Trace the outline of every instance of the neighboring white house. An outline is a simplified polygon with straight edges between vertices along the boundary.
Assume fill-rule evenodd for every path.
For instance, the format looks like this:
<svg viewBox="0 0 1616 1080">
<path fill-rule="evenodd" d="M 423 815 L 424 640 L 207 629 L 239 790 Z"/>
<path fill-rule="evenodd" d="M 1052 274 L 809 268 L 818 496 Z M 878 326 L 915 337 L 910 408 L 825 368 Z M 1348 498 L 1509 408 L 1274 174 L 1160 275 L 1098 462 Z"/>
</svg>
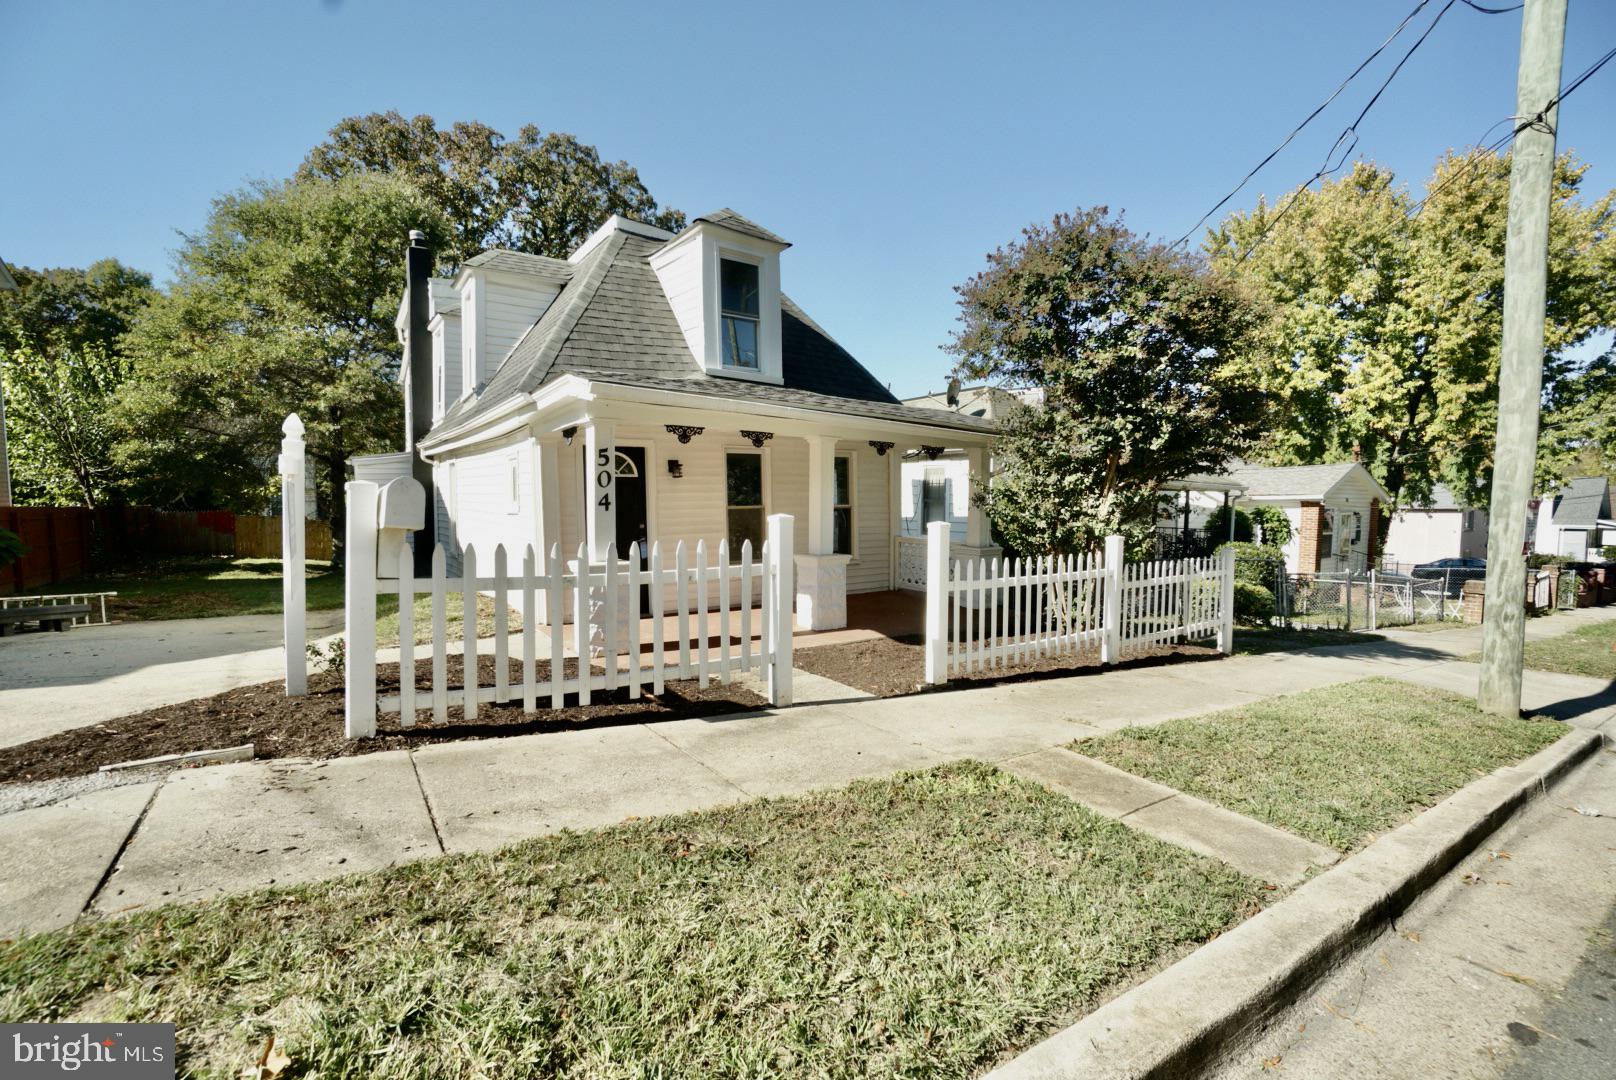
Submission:
<svg viewBox="0 0 1616 1080">
<path fill-rule="evenodd" d="M 1384 559 L 1400 566 L 1421 564 L 1449 558 L 1485 558 L 1487 552 L 1488 518 L 1486 511 L 1461 504 L 1447 485 L 1434 485 L 1428 504 L 1401 507 L 1392 515 L 1385 544 Z"/>
<path fill-rule="evenodd" d="M 469 259 L 449 281 L 413 268 L 398 322 L 406 353 L 409 457 L 355 462 L 425 475 L 433 508 L 427 530 L 452 553 L 474 544 L 484 559 L 502 543 L 516 566 L 526 545 L 572 557 L 582 542 L 593 565 L 615 557 L 645 558 L 650 542 L 705 542 L 712 560 L 720 540 L 761 544 L 768 514 L 796 516 L 797 622 L 816 629 L 845 625 L 846 594 L 924 585 L 924 542 L 901 541 L 901 461 L 919 447 L 959 448 L 971 475 L 983 478 L 995 426 L 990 420 L 904 405 L 783 293 L 781 262 L 787 242 L 731 210 L 699 216 L 677 235 L 614 215 L 565 260 L 494 250 Z M 962 542 L 991 554 L 986 518 L 968 509 Z"/>
<path fill-rule="evenodd" d="M 948 446 L 929 446 L 907 452 L 901 468 L 901 535 L 924 538 L 928 523 L 939 520 L 949 521 L 953 542 L 965 543 L 971 502 L 970 465 L 966 451 Z M 1025 394 L 986 385 L 951 389 L 904 400 L 904 404 L 920 408 L 935 409 L 998 422 L 1012 409 L 1028 399 Z"/>
<path fill-rule="evenodd" d="M 1290 522 L 1293 535 L 1283 549 L 1287 565 L 1295 573 L 1322 573 L 1365 569 L 1376 556 L 1376 537 L 1381 506 L 1391 503 L 1390 495 L 1360 462 L 1346 462 L 1320 465 L 1284 466 L 1236 465 L 1227 477 L 1245 488 L 1235 504 L 1242 508 L 1265 504 L 1282 508 Z"/>
<path fill-rule="evenodd" d="M 1597 560 L 1602 547 L 1616 544 L 1616 518 L 1613 514 L 1608 480 L 1603 477 L 1586 477 L 1571 480 L 1556 494 L 1539 501 L 1534 551 L 1541 554 L 1566 556 L 1574 560 Z"/>
</svg>

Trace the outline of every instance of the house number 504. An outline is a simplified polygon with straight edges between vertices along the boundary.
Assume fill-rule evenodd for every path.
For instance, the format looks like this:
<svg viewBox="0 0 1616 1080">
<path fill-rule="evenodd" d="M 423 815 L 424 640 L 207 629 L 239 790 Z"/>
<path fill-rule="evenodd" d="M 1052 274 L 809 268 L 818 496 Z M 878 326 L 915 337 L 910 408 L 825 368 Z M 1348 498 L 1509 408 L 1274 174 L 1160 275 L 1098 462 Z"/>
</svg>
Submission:
<svg viewBox="0 0 1616 1080">
<path fill-rule="evenodd" d="M 597 488 L 602 489 L 596 503 L 604 510 L 610 511 L 612 507 L 612 488 L 615 477 L 615 470 L 612 466 L 611 450 L 604 448 L 599 448 L 596 455 L 598 468 L 596 478 Z"/>
</svg>

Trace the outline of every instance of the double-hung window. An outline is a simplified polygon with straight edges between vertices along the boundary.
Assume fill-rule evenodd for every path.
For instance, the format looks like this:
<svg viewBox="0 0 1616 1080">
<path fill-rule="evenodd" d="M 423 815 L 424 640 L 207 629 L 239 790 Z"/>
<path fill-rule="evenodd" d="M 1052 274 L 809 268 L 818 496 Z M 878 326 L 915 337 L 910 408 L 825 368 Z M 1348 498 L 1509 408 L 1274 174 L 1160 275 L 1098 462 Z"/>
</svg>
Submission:
<svg viewBox="0 0 1616 1080">
<path fill-rule="evenodd" d="M 760 310 L 759 287 L 759 267 L 753 264 L 724 258 L 720 266 L 723 365 L 727 367 L 755 371 L 759 369 L 759 326 Z"/>
<path fill-rule="evenodd" d="M 754 559 L 760 555 L 764 537 L 763 459 L 761 453 L 729 452 L 726 457 L 726 487 L 727 533 L 732 559 L 739 560 L 741 547 L 746 540 L 751 540 Z"/>
<path fill-rule="evenodd" d="M 851 458 L 847 456 L 835 456 L 834 461 L 833 534 L 833 553 L 849 556 L 853 554 L 853 520 Z"/>
</svg>

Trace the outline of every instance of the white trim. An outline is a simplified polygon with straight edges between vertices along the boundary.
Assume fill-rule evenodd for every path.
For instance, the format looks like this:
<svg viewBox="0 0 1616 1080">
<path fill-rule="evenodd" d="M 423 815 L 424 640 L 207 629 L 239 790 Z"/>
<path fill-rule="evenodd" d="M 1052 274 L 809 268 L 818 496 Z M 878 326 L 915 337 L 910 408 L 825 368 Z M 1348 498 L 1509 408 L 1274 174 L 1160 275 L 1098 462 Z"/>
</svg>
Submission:
<svg viewBox="0 0 1616 1080">
<path fill-rule="evenodd" d="M 650 239 L 667 241 L 676 238 L 674 233 L 618 215 L 612 215 L 588 237 L 568 256 L 567 261 L 574 264 L 578 263 L 596 247 L 616 232 L 620 231 Z"/>
<path fill-rule="evenodd" d="M 513 446 L 507 450 L 505 457 L 506 469 L 506 492 L 508 500 L 506 510 L 507 516 L 520 514 L 522 493 L 520 458 L 520 446 Z"/>
<path fill-rule="evenodd" d="M 760 457 L 760 487 L 762 502 L 764 533 L 766 537 L 768 520 L 770 515 L 772 476 L 770 447 L 766 446 L 760 448 L 744 442 L 736 444 L 724 443 L 722 447 L 724 462 L 719 481 L 722 486 L 721 501 L 724 511 L 724 519 L 722 523 L 722 536 L 729 536 L 728 513 L 732 506 L 728 500 L 728 457 L 732 454 L 745 454 Z M 738 558 L 738 548 L 731 554 Z"/>
<path fill-rule="evenodd" d="M 858 519 L 858 452 L 854 450 L 843 450 L 832 453 L 833 460 L 831 481 L 832 495 L 832 544 L 834 548 L 834 524 L 835 510 L 844 504 L 849 511 L 849 534 L 850 548 L 848 552 L 834 554 L 844 554 L 854 561 L 859 560 Z M 840 504 L 835 502 L 835 486 L 834 463 L 836 459 L 846 460 L 848 464 L 848 503 Z"/>
</svg>

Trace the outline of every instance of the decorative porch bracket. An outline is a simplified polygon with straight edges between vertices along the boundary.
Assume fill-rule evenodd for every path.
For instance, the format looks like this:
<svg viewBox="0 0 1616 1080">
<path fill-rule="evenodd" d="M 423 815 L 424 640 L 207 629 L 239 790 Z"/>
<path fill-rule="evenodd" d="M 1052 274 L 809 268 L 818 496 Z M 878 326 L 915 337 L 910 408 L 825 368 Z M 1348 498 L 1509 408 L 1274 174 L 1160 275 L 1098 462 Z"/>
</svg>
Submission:
<svg viewBox="0 0 1616 1080">
<path fill-rule="evenodd" d="M 700 426 L 678 425 L 665 425 L 665 430 L 670 434 L 676 436 L 680 444 L 689 444 L 694 436 L 703 435 L 705 428 Z"/>
<path fill-rule="evenodd" d="M 773 438 L 773 433 L 769 432 L 746 430 L 741 430 L 739 433 L 742 437 L 750 441 L 755 448 L 761 449 L 765 443 Z"/>
<path fill-rule="evenodd" d="M 874 449 L 878 456 L 885 456 L 896 444 L 889 441 L 883 441 L 871 440 L 868 445 Z"/>
</svg>

